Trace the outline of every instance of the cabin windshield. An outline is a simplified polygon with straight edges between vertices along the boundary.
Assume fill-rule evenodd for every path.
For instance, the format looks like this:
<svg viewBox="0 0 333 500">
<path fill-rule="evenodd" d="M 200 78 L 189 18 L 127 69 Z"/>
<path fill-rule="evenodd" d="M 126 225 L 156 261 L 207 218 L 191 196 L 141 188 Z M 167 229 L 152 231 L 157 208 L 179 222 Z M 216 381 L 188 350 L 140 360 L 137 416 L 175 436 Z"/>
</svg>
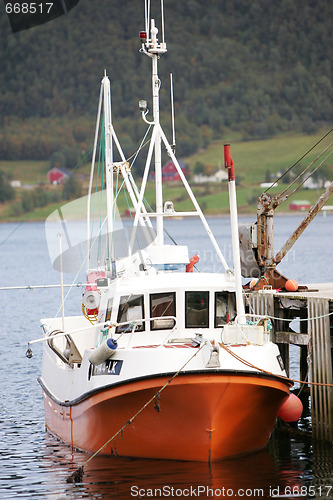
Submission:
<svg viewBox="0 0 333 500">
<path fill-rule="evenodd" d="M 158 293 L 150 295 L 150 314 L 151 318 L 160 318 L 151 321 L 151 330 L 172 329 L 175 325 L 175 320 L 171 318 L 164 319 L 160 317 L 167 316 L 176 316 L 175 292 L 167 292 L 165 293 Z"/>
<path fill-rule="evenodd" d="M 105 321 L 109 321 L 111 317 L 113 301 L 113 298 L 109 299 L 108 301 L 106 315 L 105 317 Z"/>
<path fill-rule="evenodd" d="M 120 300 L 117 321 L 119 323 L 124 323 L 126 324 L 117 327 L 116 330 L 117 333 L 132 330 L 134 326 L 135 331 L 141 331 L 145 330 L 143 321 L 135 321 L 137 320 L 144 319 L 144 306 L 143 295 L 128 295 L 120 297 Z"/>
<path fill-rule="evenodd" d="M 234 293 L 226 292 L 215 292 L 215 310 L 214 327 L 216 328 L 224 326 L 227 323 L 235 318 L 236 314 L 236 301 Z"/>
<path fill-rule="evenodd" d="M 186 328 L 193 328 L 197 327 L 202 328 L 209 328 L 209 291 L 189 291 L 185 293 L 185 324 Z"/>
<path fill-rule="evenodd" d="M 211 327 L 218 328 L 222 327 L 226 324 L 235 319 L 236 313 L 236 301 L 234 292 L 222 291 L 217 291 L 211 294 L 211 298 L 214 303 L 210 305 L 210 291 L 185 291 L 185 328 L 207 328 Z M 149 298 L 150 312 L 150 331 L 158 330 L 171 329 L 175 327 L 176 307 L 176 292 L 162 292 L 158 293 L 150 294 Z M 124 323 L 116 328 L 117 333 L 135 330 L 136 331 L 145 331 L 144 295 L 131 295 L 125 295 L 120 297 L 117 319 L 117 323 Z M 106 314 L 106 320 L 110 320 L 112 308 L 112 298 L 108 302 Z"/>
</svg>

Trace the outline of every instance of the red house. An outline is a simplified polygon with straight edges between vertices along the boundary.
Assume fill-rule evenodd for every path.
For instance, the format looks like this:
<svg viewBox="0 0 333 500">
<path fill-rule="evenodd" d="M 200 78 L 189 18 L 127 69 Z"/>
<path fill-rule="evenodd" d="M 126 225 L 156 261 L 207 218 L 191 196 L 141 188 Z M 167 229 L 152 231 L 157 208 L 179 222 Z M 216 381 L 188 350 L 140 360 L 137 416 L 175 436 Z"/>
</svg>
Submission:
<svg viewBox="0 0 333 500">
<path fill-rule="evenodd" d="M 174 164 L 170 159 L 162 168 L 162 180 L 166 182 L 170 182 L 179 181 L 181 180 L 180 176 Z M 180 160 L 179 163 L 180 166 L 182 171 L 186 177 L 189 175 L 189 169 L 185 163 L 184 161 Z M 155 178 L 155 174 L 154 170 L 151 174 L 151 178 L 153 179 Z"/>
<path fill-rule="evenodd" d="M 70 175 L 70 174 L 71 173 L 66 170 L 55 167 L 48 172 L 48 177 L 49 183 L 54 184 L 60 184 L 64 182 Z"/>
<path fill-rule="evenodd" d="M 309 210 L 311 206 L 311 205 L 308 201 L 304 200 L 299 200 L 301 201 L 294 201 L 289 204 L 289 208 L 290 210 L 299 211 Z"/>
</svg>

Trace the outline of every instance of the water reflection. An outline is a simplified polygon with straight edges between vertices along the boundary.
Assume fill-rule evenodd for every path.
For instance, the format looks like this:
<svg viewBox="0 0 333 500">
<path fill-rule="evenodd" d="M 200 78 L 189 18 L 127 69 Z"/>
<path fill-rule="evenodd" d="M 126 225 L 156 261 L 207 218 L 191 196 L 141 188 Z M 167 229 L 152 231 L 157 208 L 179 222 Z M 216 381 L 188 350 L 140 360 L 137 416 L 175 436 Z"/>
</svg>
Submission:
<svg viewBox="0 0 333 500">
<path fill-rule="evenodd" d="M 309 439 L 303 439 L 301 435 L 293 437 L 282 429 L 277 429 L 274 434 L 268 448 L 252 455 L 219 462 L 211 464 L 191 462 L 139 459 L 105 456 L 97 456 L 87 463 L 89 455 L 75 451 L 49 434 L 44 433 L 44 442 L 39 454 L 33 458 L 30 454 L 23 456 L 21 473 L 11 477 L 13 491 L 26 498 L 38 498 L 44 496 L 48 498 L 72 498 L 111 499 L 187 497 L 198 498 L 257 498 L 270 499 L 278 493 L 283 498 L 318 497 L 333 498 L 333 451 L 331 445 L 320 443 L 314 443 Z M 81 484 L 66 483 L 67 479 L 78 467 L 84 465 L 84 473 Z M 18 489 L 15 483 L 30 475 L 30 485 L 28 489 Z M 12 489 L 7 482 L 8 498 L 13 498 L 10 494 Z M 312 495 L 304 495 L 305 492 L 316 493 Z"/>
<path fill-rule="evenodd" d="M 239 498 L 238 492 L 248 492 L 258 490 L 260 498 L 269 498 L 269 488 L 274 484 L 279 483 L 279 473 L 274 460 L 268 449 L 253 455 L 211 464 L 204 463 L 137 459 L 118 457 L 97 456 L 84 466 L 84 475 L 81 484 L 66 484 L 66 494 L 91 498 L 148 498 L 153 496 L 158 497 L 191 497 L 211 498 L 218 497 Z M 86 454 L 74 452 L 70 460 L 65 445 L 56 442 L 48 448 L 52 452 L 45 455 L 43 462 L 45 468 L 50 469 L 62 470 L 61 477 L 62 483 L 79 466 L 83 464 L 88 458 Z M 47 439 L 50 444 L 53 439 L 50 435 Z"/>
<path fill-rule="evenodd" d="M 44 494 L 48 498 L 100 498 L 111 499 L 150 498 L 154 495 L 161 498 L 174 497 L 184 497 L 215 498 L 222 497 L 235 498 L 248 497 L 271 498 L 272 489 L 278 486 L 282 492 L 285 486 L 302 486 L 306 478 L 305 470 L 309 465 L 307 457 L 312 456 L 308 449 L 298 447 L 287 438 L 283 439 L 274 437 L 269 448 L 253 455 L 211 464 L 190 462 L 135 459 L 119 457 L 97 456 L 84 466 L 84 474 L 81 484 L 68 484 L 66 481 L 73 471 L 87 461 L 89 455 L 71 450 L 68 446 L 58 441 L 51 435 L 45 434 L 43 450 L 40 457 L 35 457 L 35 478 L 40 480 L 30 482 L 29 494 Z M 31 468 L 31 456 L 26 458 Z"/>
</svg>

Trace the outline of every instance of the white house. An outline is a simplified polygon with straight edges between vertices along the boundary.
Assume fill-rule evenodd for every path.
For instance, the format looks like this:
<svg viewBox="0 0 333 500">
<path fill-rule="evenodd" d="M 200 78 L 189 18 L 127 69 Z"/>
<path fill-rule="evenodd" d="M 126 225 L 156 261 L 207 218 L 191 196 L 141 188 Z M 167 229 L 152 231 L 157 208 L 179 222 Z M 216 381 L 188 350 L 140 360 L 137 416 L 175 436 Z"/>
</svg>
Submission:
<svg viewBox="0 0 333 500">
<path fill-rule="evenodd" d="M 11 187 L 16 188 L 20 188 L 21 186 L 21 181 L 19 180 L 14 180 L 10 181 L 10 183 Z"/>
<path fill-rule="evenodd" d="M 200 183 L 215 182 L 215 183 L 224 181 L 228 179 L 228 174 L 226 170 L 224 170 L 220 169 L 215 172 L 211 175 L 197 174 L 193 176 L 193 179 L 194 183 Z"/>
<path fill-rule="evenodd" d="M 330 181 L 325 181 L 321 178 L 320 178 L 317 180 L 316 180 L 311 177 L 310 177 L 304 182 L 303 186 L 304 188 L 309 189 L 327 188 L 330 184 Z"/>
</svg>

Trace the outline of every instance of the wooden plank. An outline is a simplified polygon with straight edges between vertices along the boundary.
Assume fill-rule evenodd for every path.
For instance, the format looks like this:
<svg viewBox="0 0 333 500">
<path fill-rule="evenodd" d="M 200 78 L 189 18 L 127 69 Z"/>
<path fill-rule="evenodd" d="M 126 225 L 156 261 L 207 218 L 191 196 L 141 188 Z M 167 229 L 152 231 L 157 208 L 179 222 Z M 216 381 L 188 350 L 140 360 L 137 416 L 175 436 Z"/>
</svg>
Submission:
<svg viewBox="0 0 333 500">
<path fill-rule="evenodd" d="M 331 344 L 329 314 L 329 301 L 326 299 L 309 297 L 308 302 L 308 322 L 311 348 L 310 357 L 311 361 L 310 366 L 311 381 L 324 384 L 332 384 L 332 367 Z M 312 423 L 313 433 L 316 438 L 333 441 L 332 410 L 332 405 L 333 401 L 332 396 L 332 388 L 328 387 L 314 386 L 310 386 Z"/>
<path fill-rule="evenodd" d="M 301 346 L 308 345 L 310 336 L 307 334 L 296 333 L 283 331 L 275 331 L 275 343 L 293 344 Z"/>
</svg>

